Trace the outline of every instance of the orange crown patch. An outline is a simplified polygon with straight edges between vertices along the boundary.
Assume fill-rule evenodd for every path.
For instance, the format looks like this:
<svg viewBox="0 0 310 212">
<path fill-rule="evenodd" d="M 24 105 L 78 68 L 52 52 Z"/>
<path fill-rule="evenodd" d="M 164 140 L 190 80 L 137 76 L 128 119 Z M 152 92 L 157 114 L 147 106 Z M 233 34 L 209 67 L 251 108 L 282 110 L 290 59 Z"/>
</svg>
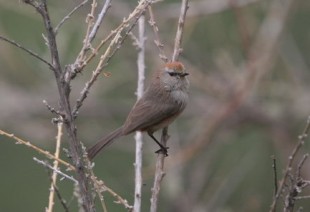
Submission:
<svg viewBox="0 0 310 212">
<path fill-rule="evenodd" d="M 166 68 L 171 69 L 172 69 L 177 72 L 184 72 L 185 70 L 184 65 L 180 62 L 169 62 L 171 63 L 166 63 L 165 66 Z"/>
</svg>

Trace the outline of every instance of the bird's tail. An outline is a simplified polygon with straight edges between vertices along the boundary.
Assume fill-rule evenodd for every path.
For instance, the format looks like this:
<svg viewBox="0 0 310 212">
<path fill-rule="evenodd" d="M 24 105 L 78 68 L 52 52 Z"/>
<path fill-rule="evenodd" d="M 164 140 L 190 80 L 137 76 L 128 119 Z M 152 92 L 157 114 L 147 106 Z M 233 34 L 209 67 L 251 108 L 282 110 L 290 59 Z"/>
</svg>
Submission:
<svg viewBox="0 0 310 212">
<path fill-rule="evenodd" d="M 110 144 L 116 139 L 121 136 L 122 136 L 122 127 L 120 127 L 101 139 L 93 146 L 87 150 L 89 159 L 92 160 L 102 149 L 106 147 Z"/>
</svg>

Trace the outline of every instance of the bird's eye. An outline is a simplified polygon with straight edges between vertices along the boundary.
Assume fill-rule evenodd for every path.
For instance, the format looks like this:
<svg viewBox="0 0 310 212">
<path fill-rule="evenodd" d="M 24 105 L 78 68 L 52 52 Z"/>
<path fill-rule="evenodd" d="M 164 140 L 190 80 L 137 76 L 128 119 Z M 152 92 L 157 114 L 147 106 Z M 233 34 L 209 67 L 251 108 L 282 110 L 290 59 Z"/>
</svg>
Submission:
<svg viewBox="0 0 310 212">
<path fill-rule="evenodd" d="M 167 73 L 171 76 L 177 76 L 179 74 L 175 72 L 169 72 Z"/>
</svg>

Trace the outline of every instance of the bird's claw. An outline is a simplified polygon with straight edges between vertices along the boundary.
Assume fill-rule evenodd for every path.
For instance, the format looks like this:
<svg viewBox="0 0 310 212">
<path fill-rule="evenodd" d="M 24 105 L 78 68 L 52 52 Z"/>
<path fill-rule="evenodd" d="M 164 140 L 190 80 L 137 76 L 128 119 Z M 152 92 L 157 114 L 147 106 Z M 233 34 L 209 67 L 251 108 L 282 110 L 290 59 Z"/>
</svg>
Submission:
<svg viewBox="0 0 310 212">
<path fill-rule="evenodd" d="M 163 147 L 165 148 L 161 148 L 154 153 L 163 154 L 164 154 L 165 157 L 169 156 L 168 155 L 168 151 L 169 147 Z"/>
</svg>

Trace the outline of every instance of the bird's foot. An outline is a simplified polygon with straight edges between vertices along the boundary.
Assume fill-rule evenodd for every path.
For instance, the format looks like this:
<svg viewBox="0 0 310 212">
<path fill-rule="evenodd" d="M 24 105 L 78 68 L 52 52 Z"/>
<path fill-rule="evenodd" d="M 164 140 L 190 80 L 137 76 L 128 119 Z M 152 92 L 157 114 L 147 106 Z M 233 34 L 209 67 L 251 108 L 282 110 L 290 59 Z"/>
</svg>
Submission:
<svg viewBox="0 0 310 212">
<path fill-rule="evenodd" d="M 156 153 L 160 154 L 164 154 L 165 157 L 169 156 L 168 155 L 168 151 L 169 147 L 161 147 L 160 149 L 155 152 Z"/>
</svg>

